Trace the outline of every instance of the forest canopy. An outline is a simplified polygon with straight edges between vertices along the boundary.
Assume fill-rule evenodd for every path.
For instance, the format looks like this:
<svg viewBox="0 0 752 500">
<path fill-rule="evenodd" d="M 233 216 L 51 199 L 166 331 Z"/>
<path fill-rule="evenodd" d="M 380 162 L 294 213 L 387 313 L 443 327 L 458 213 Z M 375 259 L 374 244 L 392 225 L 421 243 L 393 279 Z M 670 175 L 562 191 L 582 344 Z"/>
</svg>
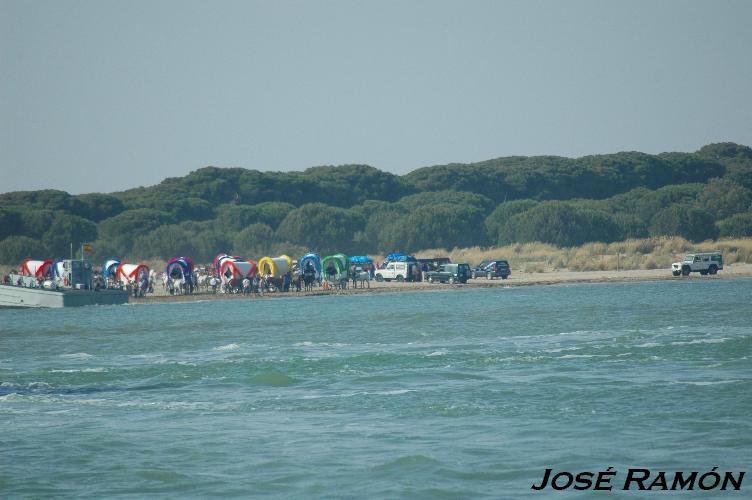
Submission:
<svg viewBox="0 0 752 500">
<path fill-rule="evenodd" d="M 190 255 L 199 262 L 208 262 L 220 251 L 257 258 L 263 254 L 289 252 L 294 255 L 310 249 L 325 253 L 371 254 L 537 241 L 568 247 L 594 241 L 611 242 L 636 237 L 677 235 L 695 241 L 731 236 L 752 237 L 752 148 L 732 143 L 709 144 L 694 153 L 664 153 L 656 155 L 634 152 L 587 156 L 576 159 L 552 156 L 507 157 L 468 164 L 451 164 L 420 168 L 400 177 L 367 165 L 321 166 L 297 172 L 264 172 L 239 168 L 204 167 L 183 177 L 168 178 L 156 185 L 119 192 L 74 195 L 55 189 L 0 194 L 0 263 L 15 264 L 26 257 L 64 257 L 70 253 L 70 244 L 93 243 L 95 260 L 113 256 L 132 260 Z"/>
</svg>

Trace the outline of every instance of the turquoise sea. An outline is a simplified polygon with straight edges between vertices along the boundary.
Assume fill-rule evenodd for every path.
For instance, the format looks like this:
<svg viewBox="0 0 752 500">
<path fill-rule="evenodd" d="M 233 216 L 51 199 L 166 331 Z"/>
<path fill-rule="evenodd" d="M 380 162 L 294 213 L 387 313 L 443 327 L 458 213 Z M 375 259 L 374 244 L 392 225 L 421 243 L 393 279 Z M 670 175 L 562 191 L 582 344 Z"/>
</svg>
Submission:
<svg viewBox="0 0 752 500">
<path fill-rule="evenodd" d="M 539 482 L 546 467 L 561 471 L 601 471 L 610 466 L 621 473 L 631 466 L 673 471 L 752 471 L 752 279 L 698 279 L 659 282 L 529 287 L 279 299 L 94 307 L 64 310 L 2 310 L 0 318 L 0 497 L 175 498 L 260 495 L 284 498 L 514 498 L 534 495 L 530 485 Z M 752 478 L 747 478 L 738 498 L 752 494 Z M 549 490 L 534 496 L 571 496 Z"/>
</svg>

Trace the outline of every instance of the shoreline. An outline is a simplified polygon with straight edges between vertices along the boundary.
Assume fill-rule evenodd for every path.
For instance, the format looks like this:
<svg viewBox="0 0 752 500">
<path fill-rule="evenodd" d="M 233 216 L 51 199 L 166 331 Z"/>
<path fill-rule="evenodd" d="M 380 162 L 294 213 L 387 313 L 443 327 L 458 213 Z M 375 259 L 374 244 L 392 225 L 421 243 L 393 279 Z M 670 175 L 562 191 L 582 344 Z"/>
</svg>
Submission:
<svg viewBox="0 0 752 500">
<path fill-rule="evenodd" d="M 734 279 L 752 277 L 752 264 L 737 263 L 726 265 L 724 269 L 714 276 L 704 276 L 694 273 L 687 277 L 674 277 L 668 269 L 608 271 L 560 271 L 537 273 L 515 273 L 506 280 L 499 279 L 489 280 L 481 278 L 470 280 L 465 284 L 431 284 L 423 282 L 417 283 L 381 282 L 371 281 L 371 288 L 349 288 L 345 290 L 315 290 L 310 292 L 300 291 L 267 293 L 262 296 L 258 295 L 226 294 L 203 292 L 186 295 L 170 296 L 162 292 L 141 298 L 129 297 L 129 304 L 178 303 L 223 300 L 258 300 L 346 295 L 365 295 L 381 293 L 403 293 L 414 292 L 483 289 L 500 287 L 543 286 L 574 284 L 620 283 L 663 281 L 698 281 Z"/>
</svg>

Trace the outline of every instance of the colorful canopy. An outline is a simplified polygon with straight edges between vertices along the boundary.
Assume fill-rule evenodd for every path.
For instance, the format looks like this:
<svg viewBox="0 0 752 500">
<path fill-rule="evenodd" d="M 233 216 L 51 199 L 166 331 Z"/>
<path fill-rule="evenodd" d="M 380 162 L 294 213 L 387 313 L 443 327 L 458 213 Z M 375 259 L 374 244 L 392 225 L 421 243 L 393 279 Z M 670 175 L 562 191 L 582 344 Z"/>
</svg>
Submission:
<svg viewBox="0 0 752 500">
<path fill-rule="evenodd" d="M 240 261 L 246 260 L 241 257 L 237 256 L 232 256 L 228 254 L 219 254 L 214 260 L 214 266 L 215 274 L 219 275 L 220 271 L 221 261 L 224 259 L 228 258 Z"/>
<path fill-rule="evenodd" d="M 257 273 L 257 264 L 249 259 L 248 261 L 233 257 L 221 259 L 220 264 L 219 274 L 223 282 L 226 282 L 233 279 L 252 277 Z"/>
<path fill-rule="evenodd" d="M 408 255 L 400 253 L 394 253 L 387 255 L 386 260 L 389 262 L 413 262 L 417 261 L 415 257 L 411 255 Z"/>
<path fill-rule="evenodd" d="M 284 255 L 273 258 L 267 256 L 259 260 L 258 265 L 258 271 L 263 275 L 270 275 L 275 278 L 281 277 L 292 268 L 292 261 L 290 257 L 286 255 Z"/>
<path fill-rule="evenodd" d="M 52 268 L 53 262 L 50 258 L 42 261 L 27 259 L 21 263 L 20 270 L 21 274 L 25 276 L 33 276 L 37 278 L 52 276 Z"/>
<path fill-rule="evenodd" d="M 351 263 L 358 263 L 358 264 L 362 263 L 364 264 L 373 263 L 373 259 L 367 256 L 350 256 L 349 259 Z"/>
<path fill-rule="evenodd" d="M 300 262 L 300 266 L 301 272 L 305 272 L 306 266 L 310 263 L 313 267 L 315 271 L 315 278 L 320 281 L 321 277 L 321 260 L 319 254 L 311 252 L 306 254 L 301 258 Z"/>
<path fill-rule="evenodd" d="M 168 276 L 173 277 L 177 277 L 180 279 L 191 279 L 194 271 L 194 265 L 192 259 L 188 257 L 176 257 L 169 260 L 167 263 L 165 271 Z"/>
<path fill-rule="evenodd" d="M 322 261 L 322 268 L 326 277 L 330 276 L 329 269 L 334 268 L 336 278 L 340 279 L 347 276 L 349 264 L 349 258 L 345 255 L 341 253 L 325 257 Z"/>
<path fill-rule="evenodd" d="M 148 278 L 149 272 L 149 268 L 143 264 L 133 264 L 121 263 L 117 269 L 117 279 L 126 285 L 130 281 L 139 281 L 144 278 Z"/>
<path fill-rule="evenodd" d="M 110 259 L 105 262 L 103 269 L 103 278 L 106 280 L 111 277 L 117 277 L 117 271 L 119 264 L 120 266 L 121 261 L 116 259 Z"/>
</svg>

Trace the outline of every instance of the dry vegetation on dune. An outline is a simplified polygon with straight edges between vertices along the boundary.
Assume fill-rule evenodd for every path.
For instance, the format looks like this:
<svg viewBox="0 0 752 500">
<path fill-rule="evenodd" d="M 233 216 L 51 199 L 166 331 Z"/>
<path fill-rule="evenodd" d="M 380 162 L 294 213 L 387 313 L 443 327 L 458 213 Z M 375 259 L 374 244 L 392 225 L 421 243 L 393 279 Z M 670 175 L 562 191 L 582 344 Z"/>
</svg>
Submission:
<svg viewBox="0 0 752 500">
<path fill-rule="evenodd" d="M 508 259 L 513 270 L 524 272 L 626 270 L 669 268 L 672 262 L 679 260 L 685 252 L 723 250 L 725 263 L 752 263 L 752 238 L 707 241 L 695 244 L 679 237 L 659 237 L 652 238 L 630 240 L 608 244 L 602 243 L 591 243 L 576 247 L 561 248 L 547 244 L 537 243 L 516 244 L 500 247 L 485 248 L 475 247 L 450 250 L 442 249 L 430 249 L 416 253 L 419 258 L 448 255 L 454 262 L 467 262 L 474 266 L 484 259 Z"/>
</svg>

